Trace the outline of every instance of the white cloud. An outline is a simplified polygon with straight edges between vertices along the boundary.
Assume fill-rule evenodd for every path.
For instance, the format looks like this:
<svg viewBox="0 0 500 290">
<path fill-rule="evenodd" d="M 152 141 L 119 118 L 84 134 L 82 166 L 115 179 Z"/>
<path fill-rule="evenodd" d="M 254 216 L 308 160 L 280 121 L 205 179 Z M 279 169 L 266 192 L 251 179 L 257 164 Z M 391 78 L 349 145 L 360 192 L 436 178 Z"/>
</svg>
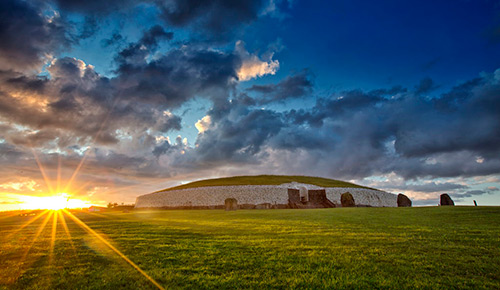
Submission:
<svg viewBox="0 0 500 290">
<path fill-rule="evenodd" d="M 22 191 L 30 190 L 31 191 L 35 191 L 35 187 L 39 186 L 38 185 L 35 180 L 26 180 L 28 181 L 14 182 L 10 182 L 2 184 L 0 184 L 0 188 L 9 190 Z"/>
<path fill-rule="evenodd" d="M 202 118 L 202 119 L 197 121 L 195 124 L 195 126 L 199 133 L 204 133 L 202 132 L 207 131 L 211 124 L 211 117 L 208 115 L 207 115 Z"/>
<path fill-rule="evenodd" d="M 237 41 L 236 43 L 235 50 L 240 56 L 242 60 L 242 64 L 237 73 L 239 81 L 245 81 L 249 80 L 253 78 L 260 77 L 269 74 L 274 75 L 279 68 L 279 61 L 272 59 L 274 53 L 269 53 L 266 59 L 262 59 L 258 56 L 254 54 L 251 54 L 246 50 L 242 41 Z"/>
</svg>

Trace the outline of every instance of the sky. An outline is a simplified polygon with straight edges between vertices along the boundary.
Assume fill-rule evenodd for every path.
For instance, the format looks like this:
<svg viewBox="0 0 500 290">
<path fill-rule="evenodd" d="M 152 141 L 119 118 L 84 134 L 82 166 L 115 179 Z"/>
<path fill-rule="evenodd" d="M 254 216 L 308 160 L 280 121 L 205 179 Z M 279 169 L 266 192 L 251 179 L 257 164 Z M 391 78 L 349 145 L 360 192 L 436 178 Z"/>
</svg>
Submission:
<svg viewBox="0 0 500 290">
<path fill-rule="evenodd" d="M 310 175 L 343 180 L 409 196 L 415 205 L 438 205 L 440 194 L 447 193 L 460 205 L 500 205 L 500 1 L 487 0 L 421 1 L 392 1 L 214 0 L 86 0 L 2 0 L 0 6 L 0 210 L 19 209 L 27 198 L 65 193 L 73 198 L 102 205 L 112 202 L 131 204 L 140 195 L 194 180 L 237 175 L 277 174 Z"/>
</svg>

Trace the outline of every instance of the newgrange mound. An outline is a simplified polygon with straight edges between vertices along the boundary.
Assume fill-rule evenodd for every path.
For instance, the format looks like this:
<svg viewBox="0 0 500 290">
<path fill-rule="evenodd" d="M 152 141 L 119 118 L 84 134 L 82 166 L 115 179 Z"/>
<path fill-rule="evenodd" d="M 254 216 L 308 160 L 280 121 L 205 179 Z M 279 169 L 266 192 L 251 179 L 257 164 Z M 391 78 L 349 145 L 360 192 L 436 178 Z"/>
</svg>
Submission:
<svg viewBox="0 0 500 290">
<path fill-rule="evenodd" d="M 239 176 L 198 181 L 158 191 L 137 197 L 135 208 L 193 209 L 221 209 L 225 208 L 256 209 L 281 208 L 328 208 L 341 206 L 341 195 L 348 192 L 353 196 L 355 206 L 390 207 L 397 207 L 397 196 L 391 193 L 346 182 L 326 178 L 302 176 L 261 175 L 257 176 Z"/>
</svg>

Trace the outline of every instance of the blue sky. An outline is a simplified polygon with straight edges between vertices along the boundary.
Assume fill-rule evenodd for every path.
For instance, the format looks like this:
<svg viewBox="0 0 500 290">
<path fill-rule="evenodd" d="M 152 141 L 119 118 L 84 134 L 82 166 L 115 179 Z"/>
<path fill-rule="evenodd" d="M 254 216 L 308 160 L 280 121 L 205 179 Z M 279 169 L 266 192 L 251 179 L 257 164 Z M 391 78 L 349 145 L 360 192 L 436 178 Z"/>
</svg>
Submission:
<svg viewBox="0 0 500 290">
<path fill-rule="evenodd" d="M 137 195 L 180 183 L 210 177 L 247 174 L 303 174 L 347 180 L 410 196 L 417 205 L 435 205 L 440 193 L 450 193 L 458 204 L 500 204 L 500 56 L 500 2 L 487 0 L 470 1 L 332 1 L 269 0 L 232 2 L 227 0 L 199 1 L 91 1 L 55 0 L 33 1 L 8 0 L 0 4 L 0 96 L 0 155 L 3 167 L 0 188 L 5 196 L 15 194 L 42 195 L 49 191 L 36 162 L 36 155 L 51 181 L 59 175 L 67 183 L 81 160 L 85 161 L 70 185 L 73 195 L 96 203 L 133 202 Z M 4 208 L 15 208 L 17 200 L 12 198 L 3 202 Z"/>
</svg>

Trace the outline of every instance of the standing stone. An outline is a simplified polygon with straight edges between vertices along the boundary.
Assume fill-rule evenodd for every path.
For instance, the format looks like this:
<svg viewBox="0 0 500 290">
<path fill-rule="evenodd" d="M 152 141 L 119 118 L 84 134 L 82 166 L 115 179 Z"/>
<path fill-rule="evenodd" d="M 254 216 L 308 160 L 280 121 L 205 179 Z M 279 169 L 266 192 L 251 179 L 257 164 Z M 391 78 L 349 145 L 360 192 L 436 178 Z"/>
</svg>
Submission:
<svg viewBox="0 0 500 290">
<path fill-rule="evenodd" d="M 405 195 L 400 193 L 397 197 L 397 203 L 398 207 L 411 207 L 412 205 L 412 203 L 410 199 Z"/>
<path fill-rule="evenodd" d="M 288 190 L 288 199 L 289 203 L 299 203 L 301 201 L 300 196 L 300 191 L 298 189 L 294 189 L 290 188 Z"/>
<path fill-rule="evenodd" d="M 319 190 L 308 190 L 308 198 L 309 202 L 318 203 L 322 203 L 326 201 L 327 200 L 326 195 L 326 191 L 325 189 L 321 189 Z"/>
<path fill-rule="evenodd" d="M 454 203 L 450 196 L 447 194 L 441 194 L 440 197 L 440 205 L 443 206 L 454 206 Z"/>
<path fill-rule="evenodd" d="M 233 198 L 227 198 L 225 201 L 225 209 L 226 211 L 237 210 L 238 208 L 237 200 Z"/>
<path fill-rule="evenodd" d="M 355 201 L 351 193 L 347 192 L 346 192 L 341 195 L 341 203 L 342 207 L 355 207 Z"/>
</svg>

